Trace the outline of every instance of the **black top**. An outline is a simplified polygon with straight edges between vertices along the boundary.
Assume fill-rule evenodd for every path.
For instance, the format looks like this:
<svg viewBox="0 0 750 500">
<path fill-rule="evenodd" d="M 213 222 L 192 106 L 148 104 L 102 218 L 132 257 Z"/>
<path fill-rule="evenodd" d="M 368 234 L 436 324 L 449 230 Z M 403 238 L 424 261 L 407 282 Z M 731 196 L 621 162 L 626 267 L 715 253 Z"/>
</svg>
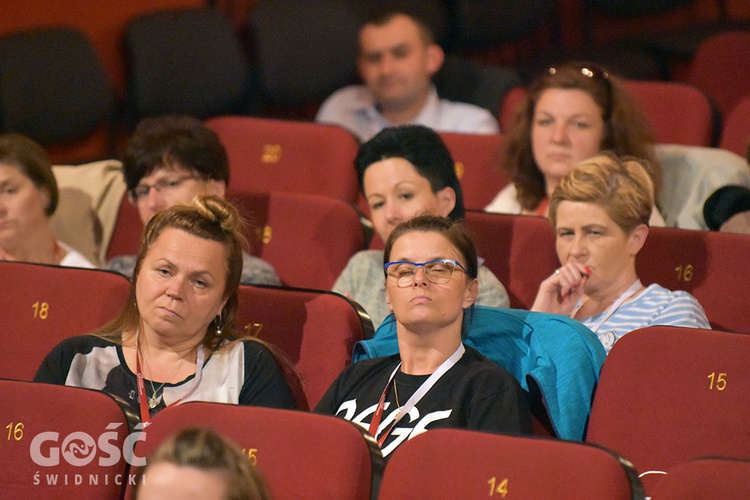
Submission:
<svg viewBox="0 0 750 500">
<path fill-rule="evenodd" d="M 466 347 L 466 351 L 459 361 L 442 376 L 417 404 L 410 414 L 402 418 L 383 444 L 383 455 L 387 456 L 404 441 L 427 430 L 438 428 L 459 428 L 502 433 L 517 434 L 530 432 L 530 416 L 526 394 L 511 374 L 470 347 Z M 330 387 L 315 409 L 316 413 L 335 415 L 354 422 L 368 428 L 375 409 L 391 374 L 400 361 L 399 354 L 387 357 L 363 360 L 347 368 Z M 399 403 L 403 406 L 409 398 L 429 376 L 416 376 L 403 373 L 399 370 L 395 376 Z M 388 422 L 397 407 L 392 383 L 388 393 L 381 423 Z"/>
<path fill-rule="evenodd" d="M 199 386 L 182 401 L 218 402 L 291 409 L 295 408 L 294 398 L 279 367 L 267 348 L 258 342 L 242 341 L 234 343 L 226 342 L 205 361 Z M 47 356 L 36 373 L 34 381 L 100 390 L 118 396 L 131 405 L 135 413 L 139 413 L 137 377 L 126 364 L 121 346 L 110 341 L 94 336 L 87 335 L 67 339 L 56 346 Z M 155 388 L 157 396 L 161 396 L 159 404 L 150 411 L 152 415 L 183 397 L 193 388 L 194 374 L 177 384 L 164 384 L 145 380 L 146 395 L 151 398 Z"/>
</svg>

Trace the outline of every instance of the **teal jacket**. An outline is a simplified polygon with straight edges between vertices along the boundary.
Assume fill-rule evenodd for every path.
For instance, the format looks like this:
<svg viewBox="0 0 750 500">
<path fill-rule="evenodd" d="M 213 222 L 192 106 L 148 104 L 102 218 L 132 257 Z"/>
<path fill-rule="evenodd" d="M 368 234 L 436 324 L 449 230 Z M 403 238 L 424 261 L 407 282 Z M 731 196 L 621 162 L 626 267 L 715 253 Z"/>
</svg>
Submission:
<svg viewBox="0 0 750 500">
<path fill-rule="evenodd" d="M 464 343 L 502 366 L 517 378 L 522 387 L 528 391 L 530 382 L 536 383 L 540 390 L 553 427 L 559 438 L 582 441 L 602 363 L 606 357 L 605 350 L 595 334 L 581 323 L 564 316 L 516 309 L 504 309 L 473 305 L 473 311 L 468 309 L 464 321 Z M 396 354 L 398 350 L 395 319 L 391 313 L 376 331 L 372 339 L 359 342 L 354 347 L 353 361 Z"/>
</svg>

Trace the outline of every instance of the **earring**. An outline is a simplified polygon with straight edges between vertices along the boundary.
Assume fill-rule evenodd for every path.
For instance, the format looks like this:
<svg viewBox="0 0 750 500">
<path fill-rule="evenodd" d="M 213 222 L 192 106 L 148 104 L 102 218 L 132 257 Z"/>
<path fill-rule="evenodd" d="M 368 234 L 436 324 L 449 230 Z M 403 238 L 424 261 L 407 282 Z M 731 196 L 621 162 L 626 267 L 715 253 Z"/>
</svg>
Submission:
<svg viewBox="0 0 750 500">
<path fill-rule="evenodd" d="M 216 325 L 216 329 L 215 334 L 218 337 L 222 335 L 223 331 L 222 332 L 223 322 L 223 318 L 221 314 L 217 315 L 214 321 Z"/>
</svg>

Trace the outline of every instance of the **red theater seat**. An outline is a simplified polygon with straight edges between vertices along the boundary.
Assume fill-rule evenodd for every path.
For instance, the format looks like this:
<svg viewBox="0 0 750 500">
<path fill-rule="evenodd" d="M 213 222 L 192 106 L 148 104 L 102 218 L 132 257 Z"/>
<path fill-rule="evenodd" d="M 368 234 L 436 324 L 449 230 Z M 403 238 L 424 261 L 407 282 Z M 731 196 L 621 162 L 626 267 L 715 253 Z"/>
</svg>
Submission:
<svg viewBox="0 0 750 500">
<path fill-rule="evenodd" d="M 586 441 L 604 446 L 630 460 L 641 475 L 647 494 L 658 484 L 665 471 L 682 462 L 702 456 L 717 456 L 750 459 L 750 435 L 747 418 L 750 407 L 750 369 L 747 361 L 750 357 L 750 335 L 707 330 L 662 326 L 654 326 L 629 332 L 614 345 L 603 365 L 591 412 Z"/>
<path fill-rule="evenodd" d="M 212 429 L 237 443 L 256 465 L 266 480 L 272 498 L 284 499 L 301 498 L 339 499 L 344 500 L 369 499 L 373 482 L 379 479 L 382 458 L 376 443 L 361 428 L 343 419 L 304 412 L 212 403 L 190 402 L 168 408 L 155 415 L 146 430 L 146 440 L 137 442 L 136 451 L 138 456 L 147 456 L 168 436 L 184 428 L 198 426 Z"/>
<path fill-rule="evenodd" d="M 230 166 L 230 193 L 239 193 L 251 191 L 289 191 L 330 196 L 353 204 L 357 204 L 358 194 L 357 178 L 353 164 L 358 148 L 358 142 L 353 135 L 341 127 L 310 122 L 290 121 L 252 117 L 224 116 L 207 120 L 206 125 L 216 132 L 227 150 Z"/>
<path fill-rule="evenodd" d="M 53 347 L 66 338 L 87 333 L 113 319 L 125 303 L 130 289 L 130 282 L 120 274 L 103 270 L 83 269 L 6 261 L 0 261 L 0 282 L 6 290 L 0 296 L 0 335 L 3 347 L 0 351 L 0 377 L 28 380 L 32 380 L 40 364 Z"/>
<path fill-rule="evenodd" d="M 120 498 L 127 482 L 128 458 L 133 448 L 124 444 L 134 420 L 128 418 L 118 403 L 110 396 L 102 392 L 80 388 L 0 379 L 0 392 L 2 396 L 0 414 L 5 430 L 0 448 L 0 489 L 4 498 Z"/>
<path fill-rule="evenodd" d="M 538 438 L 521 437 L 455 429 L 436 429 L 419 435 L 404 443 L 394 451 L 385 469 L 378 500 L 434 498 L 526 498 L 624 499 L 642 498 L 642 486 L 630 464 L 613 453 L 599 447 L 576 442 Z"/>
<path fill-rule="evenodd" d="M 329 386 L 350 362 L 354 343 L 372 336 L 373 327 L 369 317 L 359 306 L 340 295 L 332 292 L 267 286 L 240 286 L 237 325 L 241 331 L 278 347 L 295 365 L 302 377 L 305 392 L 310 407 L 314 408 Z"/>
</svg>

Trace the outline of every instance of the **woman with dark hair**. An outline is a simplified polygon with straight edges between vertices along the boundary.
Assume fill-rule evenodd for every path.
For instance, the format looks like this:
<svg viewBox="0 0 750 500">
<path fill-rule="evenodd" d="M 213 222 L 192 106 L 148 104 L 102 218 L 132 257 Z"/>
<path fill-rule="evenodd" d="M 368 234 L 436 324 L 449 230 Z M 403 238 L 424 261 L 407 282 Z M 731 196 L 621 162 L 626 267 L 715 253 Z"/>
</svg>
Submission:
<svg viewBox="0 0 750 500">
<path fill-rule="evenodd" d="M 58 187 L 48 158 L 43 148 L 31 139 L 17 134 L 2 134 L 0 138 L 0 260 L 22 261 L 75 267 L 94 268 L 93 264 L 81 254 L 55 237 L 50 222 L 50 218 L 57 208 L 59 197 Z"/>
<path fill-rule="evenodd" d="M 319 413 L 336 415 L 364 426 L 379 443 L 385 457 L 406 440 L 430 429 L 448 427 L 517 434 L 529 431 L 530 419 L 526 394 L 511 374 L 470 347 L 464 345 L 462 339 L 465 311 L 475 303 L 478 291 L 478 269 L 476 251 L 462 222 L 430 215 L 420 215 L 402 223 L 389 234 L 384 253 L 384 264 L 386 299 L 394 314 L 399 353 L 391 356 L 359 361 L 345 370 L 329 389 L 315 409 Z"/>
<path fill-rule="evenodd" d="M 653 166 L 651 174 L 656 196 L 658 195 L 662 177 L 660 166 L 653 151 L 654 137 L 635 101 L 624 88 L 620 80 L 601 67 L 591 63 L 567 63 L 550 69 L 533 82 L 510 130 L 502 164 L 512 182 L 501 191 L 484 210 L 492 212 L 547 216 L 550 196 L 562 178 L 575 165 L 606 150 L 619 155 L 633 156 L 647 160 Z M 664 226 L 664 221 L 655 207 L 650 224 Z"/>
<path fill-rule="evenodd" d="M 214 196 L 225 197 L 230 175 L 227 153 L 217 134 L 197 118 L 179 115 L 166 115 L 142 119 L 127 144 L 123 159 L 123 172 L 130 201 L 137 210 L 144 227 L 156 213 L 177 204 L 188 204 L 197 196 Z M 263 284 L 280 285 L 281 281 L 271 265 L 259 258 L 244 252 L 241 284 Z M 120 255 L 108 262 L 108 268 L 130 277 L 133 273 L 136 258 L 132 255 Z"/>
<path fill-rule="evenodd" d="M 454 162 L 445 144 L 436 132 L 424 126 L 410 125 L 385 129 L 361 146 L 355 161 L 360 187 L 370 209 L 372 222 L 378 236 L 385 242 L 396 226 L 418 214 L 431 214 L 459 220 L 464 216 L 463 194 L 455 171 Z M 332 289 L 347 296 L 360 303 L 369 314 L 376 329 L 390 312 L 381 278 L 383 254 L 381 250 L 365 250 L 354 254 Z M 478 273 L 479 285 L 478 304 L 497 307 L 508 307 L 509 299 L 506 290 L 494 274 L 487 268 L 480 265 Z"/>
<path fill-rule="evenodd" d="M 234 324 L 242 266 L 244 241 L 239 214 L 231 204 L 215 196 L 196 198 L 191 206 L 175 205 L 154 215 L 146 226 L 135 268 L 129 299 L 117 317 L 90 335 L 71 338 L 60 343 L 44 360 L 35 377 L 36 381 L 102 390 L 119 397 L 132 406 L 145 422 L 156 412 L 171 404 L 188 401 L 208 401 L 295 409 L 294 398 L 274 357 L 266 347 L 255 341 L 238 339 Z"/>
</svg>

